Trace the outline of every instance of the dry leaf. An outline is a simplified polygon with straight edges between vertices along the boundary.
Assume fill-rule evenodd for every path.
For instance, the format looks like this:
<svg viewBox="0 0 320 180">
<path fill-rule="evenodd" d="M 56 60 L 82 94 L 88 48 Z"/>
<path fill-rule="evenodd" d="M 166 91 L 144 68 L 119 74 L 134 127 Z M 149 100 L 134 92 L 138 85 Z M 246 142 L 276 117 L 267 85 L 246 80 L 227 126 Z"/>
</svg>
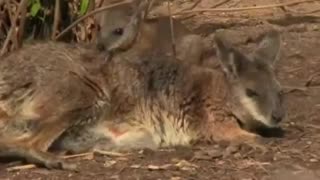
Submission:
<svg viewBox="0 0 320 180">
<path fill-rule="evenodd" d="M 137 165 L 131 165 L 130 168 L 136 169 L 141 168 L 141 165 L 135 164 Z"/>
<path fill-rule="evenodd" d="M 116 161 L 112 160 L 111 161 L 107 161 L 104 163 L 104 167 L 110 167 L 114 165 L 115 163 L 116 165 Z"/>
<path fill-rule="evenodd" d="M 175 166 L 176 166 L 182 170 L 190 171 L 191 170 L 196 170 L 194 169 L 198 168 L 198 166 L 189 162 L 185 160 L 182 160 L 175 164 Z"/>
<path fill-rule="evenodd" d="M 173 165 L 169 164 L 167 164 L 160 166 L 152 165 L 148 165 L 147 168 L 149 170 L 164 170 L 169 168 Z"/>
<path fill-rule="evenodd" d="M 217 149 L 212 149 L 210 150 L 203 150 L 195 152 L 194 157 L 192 158 L 199 160 L 209 160 L 221 157 L 223 156 L 223 152 L 222 154 L 221 150 Z"/>
<path fill-rule="evenodd" d="M 171 177 L 170 180 L 181 180 L 183 178 L 179 177 Z"/>
</svg>

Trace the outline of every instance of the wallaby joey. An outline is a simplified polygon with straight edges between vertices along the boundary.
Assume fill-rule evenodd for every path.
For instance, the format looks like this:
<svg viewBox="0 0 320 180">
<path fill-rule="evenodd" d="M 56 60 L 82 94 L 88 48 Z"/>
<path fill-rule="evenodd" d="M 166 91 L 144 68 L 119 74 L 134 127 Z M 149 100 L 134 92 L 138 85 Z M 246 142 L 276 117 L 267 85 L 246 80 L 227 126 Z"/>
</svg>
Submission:
<svg viewBox="0 0 320 180">
<path fill-rule="evenodd" d="M 97 34 L 96 43 L 98 49 L 103 50 L 107 50 L 125 34 L 131 34 L 135 31 L 137 31 L 136 36 L 134 41 L 129 43 L 131 45 L 121 49 L 127 53 L 140 56 L 144 54 L 157 51 L 157 52 L 172 55 L 173 51 L 172 46 L 172 35 L 170 27 L 170 21 L 169 17 L 160 17 L 151 19 L 143 18 L 135 21 L 140 21 L 138 26 L 133 28 L 128 24 L 136 19 L 131 19 L 138 10 L 135 6 L 136 2 L 132 3 L 123 5 L 116 7 L 97 15 L 99 30 Z M 193 34 L 187 27 L 178 20 L 173 19 L 173 25 L 176 55 L 176 58 L 183 61 L 197 64 L 201 62 L 193 62 L 196 61 L 202 61 L 201 57 L 209 50 L 208 46 L 201 37 L 200 35 Z M 104 5 L 113 4 L 109 1 L 104 1 Z M 126 32 L 127 31 L 134 31 L 132 32 Z M 145 10 L 146 8 L 140 10 Z"/>
<path fill-rule="evenodd" d="M 114 55 L 112 59 L 106 61 L 102 54 L 78 45 L 73 45 L 55 42 L 27 45 L 21 49 L 1 59 L 0 68 L 0 157 L 15 157 L 22 158 L 31 163 L 35 163 L 51 168 L 74 169 L 74 166 L 58 158 L 51 150 L 61 150 L 71 153 L 78 153 L 95 150 L 128 150 L 144 148 L 158 148 L 179 145 L 189 145 L 193 142 L 202 140 L 221 141 L 259 145 L 260 136 L 254 133 L 257 129 L 278 127 L 279 122 L 284 118 L 285 111 L 282 104 L 281 89 L 273 70 L 273 66 L 280 49 L 280 36 L 278 32 L 270 31 L 265 37 L 251 56 L 247 56 L 226 43 L 221 35 L 216 35 L 217 52 L 222 69 L 216 69 L 186 64 L 180 61 L 172 61 L 170 56 L 162 55 L 142 56 L 138 62 L 132 56 Z"/>
</svg>

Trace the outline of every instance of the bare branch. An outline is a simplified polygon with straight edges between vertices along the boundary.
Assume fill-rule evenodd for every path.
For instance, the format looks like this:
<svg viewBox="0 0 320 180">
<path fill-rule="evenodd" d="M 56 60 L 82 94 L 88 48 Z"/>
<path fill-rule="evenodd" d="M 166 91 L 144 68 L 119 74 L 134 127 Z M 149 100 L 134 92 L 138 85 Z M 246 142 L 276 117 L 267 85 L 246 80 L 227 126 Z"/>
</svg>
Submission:
<svg viewBox="0 0 320 180">
<path fill-rule="evenodd" d="M 56 0 L 55 3 L 54 21 L 53 26 L 53 30 L 51 39 L 54 40 L 55 40 L 55 37 L 58 31 L 59 24 L 61 15 L 60 8 L 60 0 Z"/>
<path fill-rule="evenodd" d="M 250 10 L 267 9 L 279 7 L 288 6 L 292 6 L 304 3 L 309 3 L 318 1 L 320 0 L 305 0 L 303 1 L 299 1 L 284 3 L 273 4 L 258 6 L 247 7 L 233 8 L 217 8 L 201 9 L 197 9 L 186 11 L 182 11 L 172 14 L 174 15 L 178 15 L 192 13 L 199 12 L 197 13 L 206 12 L 226 12 L 243 11 Z"/>
<path fill-rule="evenodd" d="M 14 18 L 14 23 L 13 21 L 10 29 L 7 35 L 7 37 L 5 41 L 1 50 L 0 56 L 3 56 L 5 54 L 9 44 L 12 38 L 12 36 L 16 35 L 16 24 L 19 17 L 20 12 L 22 14 L 20 15 L 26 14 L 26 12 L 28 0 L 22 0 L 20 3 L 17 11 Z M 24 27 L 24 17 L 22 15 L 21 19 L 20 26 L 19 25 L 20 29 L 23 25 Z M 22 34 L 23 32 L 23 28 L 18 30 L 20 30 L 20 34 L 22 30 Z"/>
<path fill-rule="evenodd" d="M 171 36 L 172 46 L 172 50 L 174 59 L 176 59 L 176 46 L 175 37 L 173 23 L 172 15 L 171 15 L 172 13 L 171 12 L 170 1 L 167 2 L 169 16 L 170 22 L 170 30 Z"/>
</svg>

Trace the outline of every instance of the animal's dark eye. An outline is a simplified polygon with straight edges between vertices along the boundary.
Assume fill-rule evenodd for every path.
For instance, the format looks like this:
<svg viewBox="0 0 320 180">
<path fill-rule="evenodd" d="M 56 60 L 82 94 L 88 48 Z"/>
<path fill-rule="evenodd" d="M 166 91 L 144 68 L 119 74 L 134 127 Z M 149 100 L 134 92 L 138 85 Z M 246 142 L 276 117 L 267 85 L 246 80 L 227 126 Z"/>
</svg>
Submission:
<svg viewBox="0 0 320 180">
<path fill-rule="evenodd" d="M 246 95 L 249 97 L 257 97 L 259 94 L 255 91 L 251 89 L 246 89 Z"/>
<path fill-rule="evenodd" d="M 278 92 L 278 96 L 281 101 L 283 100 L 284 92 L 282 90 Z"/>
<path fill-rule="evenodd" d="M 116 35 L 122 35 L 123 33 L 123 28 L 117 28 L 113 30 L 113 34 Z"/>
</svg>

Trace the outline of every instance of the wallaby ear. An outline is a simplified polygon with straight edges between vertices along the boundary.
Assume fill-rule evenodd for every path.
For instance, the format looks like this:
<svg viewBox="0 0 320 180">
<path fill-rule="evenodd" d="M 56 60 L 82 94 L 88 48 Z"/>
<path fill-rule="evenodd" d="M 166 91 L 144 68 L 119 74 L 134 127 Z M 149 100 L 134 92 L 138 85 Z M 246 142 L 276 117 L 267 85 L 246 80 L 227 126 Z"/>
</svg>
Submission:
<svg viewBox="0 0 320 180">
<path fill-rule="evenodd" d="M 219 33 L 220 34 L 217 33 L 214 38 L 216 44 L 217 50 L 217 55 L 219 59 L 222 69 L 228 77 L 235 78 L 237 78 L 241 72 L 245 69 L 246 58 L 240 52 L 236 50 L 229 44 L 224 40 L 223 35 Z"/>
<path fill-rule="evenodd" d="M 280 53 L 281 39 L 280 34 L 278 31 L 274 30 L 271 30 L 265 34 L 264 37 L 259 44 L 258 48 L 255 51 L 253 55 L 254 60 L 257 61 L 262 61 L 272 66 L 273 66 L 275 62 L 278 58 L 278 56 Z"/>
</svg>

